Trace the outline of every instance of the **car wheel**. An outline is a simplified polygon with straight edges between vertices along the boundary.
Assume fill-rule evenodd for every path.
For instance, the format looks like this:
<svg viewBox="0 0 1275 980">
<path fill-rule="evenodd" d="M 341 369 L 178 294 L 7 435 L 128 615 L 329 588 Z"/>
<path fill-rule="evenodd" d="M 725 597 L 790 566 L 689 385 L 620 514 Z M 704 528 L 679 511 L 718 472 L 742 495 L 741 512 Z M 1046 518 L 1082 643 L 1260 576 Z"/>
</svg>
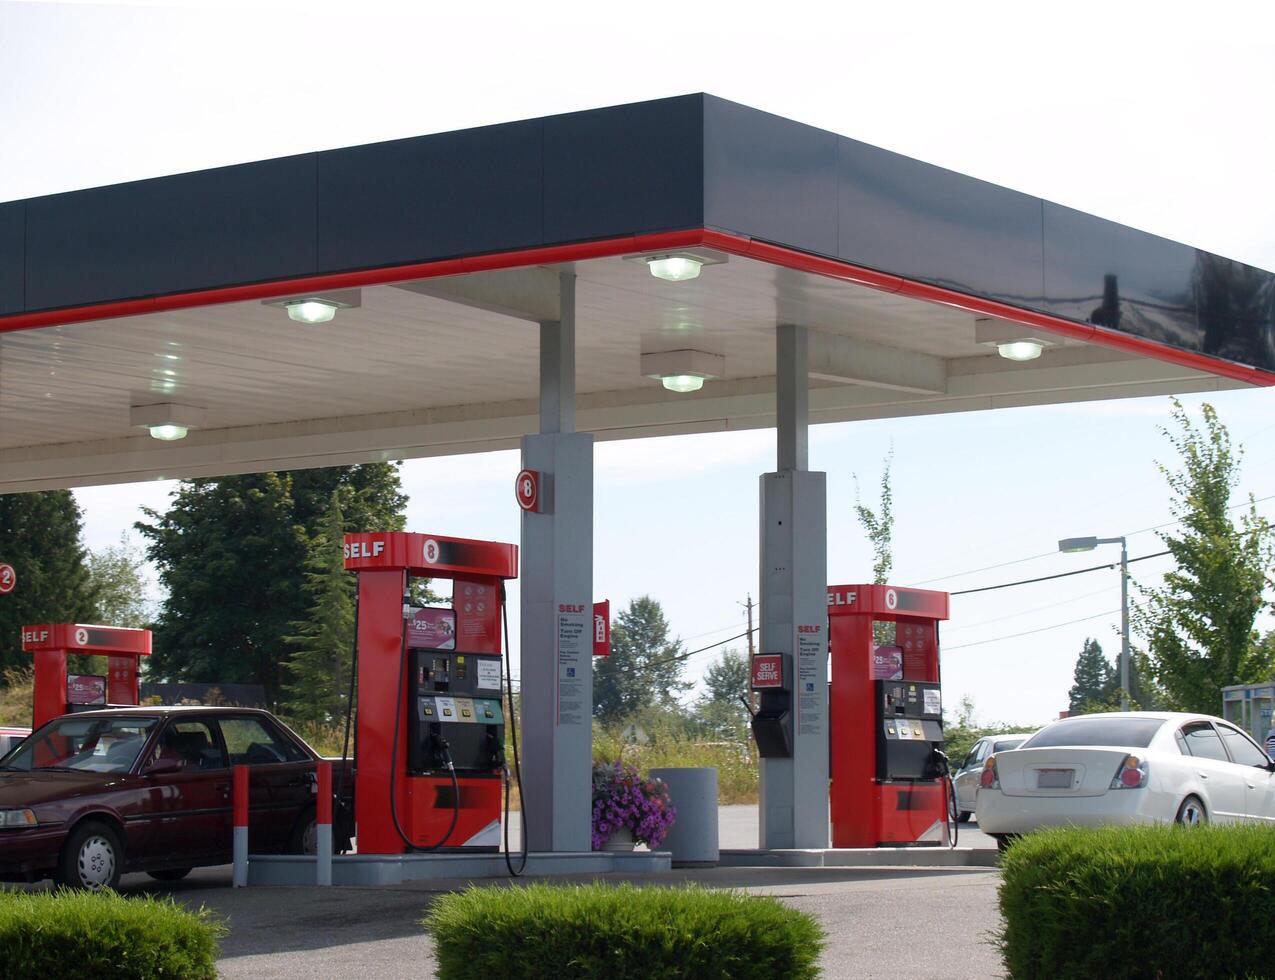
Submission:
<svg viewBox="0 0 1275 980">
<path fill-rule="evenodd" d="M 289 853 L 313 855 L 317 853 L 317 822 L 314 808 L 308 808 L 302 812 L 294 827 L 290 842 Z"/>
<path fill-rule="evenodd" d="M 116 832 L 105 823 L 89 821 L 79 825 L 74 829 L 63 848 L 55 878 L 58 883 L 68 887 L 96 892 L 117 887 L 123 867 L 123 847 Z"/>
<path fill-rule="evenodd" d="M 958 822 L 963 823 L 969 822 L 973 815 L 970 811 L 960 811 L 958 818 Z"/>
<path fill-rule="evenodd" d="M 995 835 L 997 843 L 997 848 L 999 853 L 1004 854 L 1017 839 L 1017 835 L 1009 834 L 1003 834 L 1001 835 Z"/>
<path fill-rule="evenodd" d="M 171 882 L 181 880 L 191 873 L 192 868 L 161 869 L 148 872 L 149 876 L 156 880 L 166 882 Z"/>
<path fill-rule="evenodd" d="M 1208 823 L 1207 813 L 1201 800 L 1195 796 L 1188 796 L 1179 807 L 1175 821 L 1178 825 L 1189 828 L 1199 827 Z"/>
</svg>

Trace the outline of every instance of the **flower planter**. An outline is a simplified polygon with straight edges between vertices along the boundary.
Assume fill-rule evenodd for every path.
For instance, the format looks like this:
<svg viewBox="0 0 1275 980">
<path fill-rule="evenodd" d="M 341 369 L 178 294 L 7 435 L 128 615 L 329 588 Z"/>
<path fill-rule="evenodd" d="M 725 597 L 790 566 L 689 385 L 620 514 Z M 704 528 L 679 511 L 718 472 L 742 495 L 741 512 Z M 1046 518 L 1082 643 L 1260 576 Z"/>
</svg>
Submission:
<svg viewBox="0 0 1275 980">
<path fill-rule="evenodd" d="M 603 845 L 601 850 L 611 852 L 630 852 L 635 849 L 636 843 L 631 829 L 626 826 L 615 829 L 611 836 Z"/>
</svg>

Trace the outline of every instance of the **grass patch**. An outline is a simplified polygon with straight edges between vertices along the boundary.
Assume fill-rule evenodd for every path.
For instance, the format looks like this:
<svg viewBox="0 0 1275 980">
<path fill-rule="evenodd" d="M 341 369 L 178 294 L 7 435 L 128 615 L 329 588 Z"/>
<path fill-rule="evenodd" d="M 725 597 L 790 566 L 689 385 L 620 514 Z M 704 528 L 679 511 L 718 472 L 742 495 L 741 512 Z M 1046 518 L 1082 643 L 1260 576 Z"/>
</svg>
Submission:
<svg viewBox="0 0 1275 980">
<path fill-rule="evenodd" d="M 57 892 L 0 892 L 0 978 L 112 978 L 118 980 L 137 978 L 215 978 L 218 940 L 226 930 L 204 909 L 192 913 L 169 899 L 122 897 L 115 893 Z"/>
<path fill-rule="evenodd" d="M 654 768 L 677 767 L 712 767 L 718 770 L 719 805 L 758 803 L 759 765 L 755 745 L 749 737 L 739 741 L 715 741 L 686 737 L 672 730 L 664 730 L 651 726 L 646 744 L 627 743 L 619 734 L 594 726 L 593 757 L 595 763 L 612 763 L 618 760 L 635 765 L 642 773 Z"/>
<path fill-rule="evenodd" d="M 818 975 L 817 958 L 824 944 L 824 932 L 814 919 L 773 899 L 692 887 L 672 888 L 595 884 L 571 886 L 534 885 L 505 888 L 473 888 L 439 898 L 424 921 L 433 938 L 441 980 L 489 976 L 532 978 L 605 977 L 611 980 L 684 977 L 804 980 Z"/>
<path fill-rule="evenodd" d="M 1275 916 L 1275 830 L 1257 826 L 1207 827 L 1192 831 L 1166 825 L 1088 830 L 1068 828 L 1029 834 L 1010 847 L 1003 859 L 999 903 L 1005 923 L 1000 942 L 1007 971 L 1015 978 L 1163 977 L 1243 977 L 1272 976 L 1271 955 L 1266 939 Z"/>
</svg>

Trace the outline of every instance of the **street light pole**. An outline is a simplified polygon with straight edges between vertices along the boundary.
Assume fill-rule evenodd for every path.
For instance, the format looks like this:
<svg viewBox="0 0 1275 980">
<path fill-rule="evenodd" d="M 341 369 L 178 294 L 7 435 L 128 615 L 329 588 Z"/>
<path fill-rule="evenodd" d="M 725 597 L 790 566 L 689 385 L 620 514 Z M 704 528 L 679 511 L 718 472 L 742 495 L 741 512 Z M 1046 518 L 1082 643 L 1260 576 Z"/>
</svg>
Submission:
<svg viewBox="0 0 1275 980">
<path fill-rule="evenodd" d="M 1119 668 L 1121 688 L 1121 706 L 1123 711 L 1130 711 L 1130 646 L 1128 588 L 1128 559 L 1126 538 L 1122 536 L 1109 538 L 1083 537 L 1064 539 L 1058 542 L 1059 551 L 1066 553 L 1074 553 L 1094 550 L 1098 544 L 1119 544 L 1121 548 L 1121 635 L 1122 643 L 1119 661 Z"/>
<path fill-rule="evenodd" d="M 1120 659 L 1121 693 L 1121 709 L 1126 712 L 1130 710 L 1130 643 L 1128 589 L 1128 560 L 1126 539 L 1120 536 L 1121 554 L 1121 596 L 1122 608 L 1121 615 L 1122 645 Z"/>
</svg>

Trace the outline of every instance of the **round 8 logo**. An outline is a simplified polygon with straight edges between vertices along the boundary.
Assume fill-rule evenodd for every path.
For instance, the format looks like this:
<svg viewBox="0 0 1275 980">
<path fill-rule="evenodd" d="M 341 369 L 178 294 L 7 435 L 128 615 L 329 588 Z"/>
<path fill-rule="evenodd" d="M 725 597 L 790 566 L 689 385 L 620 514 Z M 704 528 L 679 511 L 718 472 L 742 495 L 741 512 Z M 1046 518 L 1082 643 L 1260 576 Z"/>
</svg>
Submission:
<svg viewBox="0 0 1275 980">
<path fill-rule="evenodd" d="M 440 547 L 437 541 L 429 537 L 424 543 L 424 562 L 427 564 L 436 564 L 440 558 Z"/>
</svg>

